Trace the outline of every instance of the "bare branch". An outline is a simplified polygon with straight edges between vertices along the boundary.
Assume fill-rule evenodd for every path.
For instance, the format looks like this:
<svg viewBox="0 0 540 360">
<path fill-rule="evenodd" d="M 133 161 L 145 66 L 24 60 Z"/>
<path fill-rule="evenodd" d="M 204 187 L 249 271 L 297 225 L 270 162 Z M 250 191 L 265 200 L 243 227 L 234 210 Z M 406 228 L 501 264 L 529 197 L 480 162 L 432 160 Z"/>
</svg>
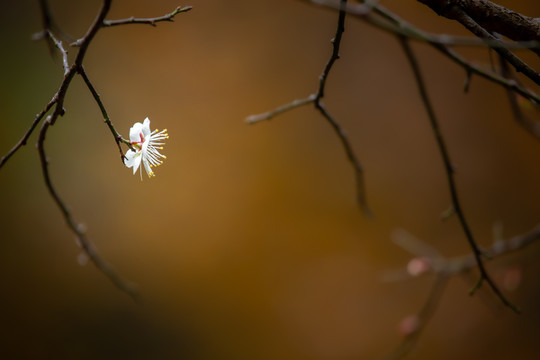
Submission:
<svg viewBox="0 0 540 360">
<path fill-rule="evenodd" d="M 123 164 L 124 162 L 124 154 L 121 145 L 122 142 L 132 149 L 131 143 L 123 138 L 117 131 L 111 121 L 98 93 L 97 92 L 89 79 L 86 74 L 84 67 L 80 66 L 79 73 L 93 96 L 101 111 L 105 122 L 109 128 L 114 138 L 120 153 L 120 158 Z"/>
<path fill-rule="evenodd" d="M 453 44 L 458 45 L 463 45 L 447 35 L 435 35 L 429 34 L 413 26 L 379 4 L 369 8 L 362 4 L 347 4 L 346 11 L 350 14 L 376 27 L 393 35 L 401 35 L 413 39 L 422 41 L 427 43 L 440 52 L 465 69 L 468 77 L 471 74 L 475 74 L 506 88 L 512 90 L 537 104 L 540 104 L 540 97 L 536 94 L 513 81 L 508 80 L 491 71 L 486 70 L 469 62 L 464 58 L 448 46 Z M 331 0 L 310 0 L 314 3 L 335 9 L 337 8 L 336 2 Z M 488 38 L 485 45 L 494 45 Z M 479 45 L 480 38 L 475 45 Z M 382 21 L 378 17 L 382 18 L 387 21 Z M 501 45 L 508 45 L 506 42 Z"/>
<path fill-rule="evenodd" d="M 57 40 L 52 31 L 48 30 L 47 32 L 47 36 L 48 36 L 50 40 L 52 40 L 55 45 L 59 50 L 62 56 L 62 59 L 64 71 L 64 77 L 69 72 L 70 68 L 68 61 L 68 52 L 65 50 L 61 41 Z"/>
<path fill-rule="evenodd" d="M 191 10 L 193 8 L 190 6 L 186 6 L 184 7 L 178 6 L 174 11 L 170 13 L 163 16 L 152 18 L 139 18 L 131 17 L 126 19 L 114 20 L 103 20 L 103 26 L 108 27 L 121 25 L 132 24 L 147 24 L 152 26 L 156 26 L 156 23 L 166 21 L 173 22 L 176 15 L 180 13 L 186 12 Z"/>
<path fill-rule="evenodd" d="M 418 259 L 418 257 L 425 259 L 430 266 L 423 271 L 413 274 L 408 271 L 406 273 L 408 278 L 423 276 L 433 273 L 436 275 L 433 285 L 424 305 L 416 317 L 416 326 L 410 333 L 406 334 L 402 342 L 387 358 L 389 360 L 399 359 L 404 357 L 416 345 L 422 332 L 425 328 L 438 305 L 448 279 L 452 276 L 464 274 L 477 267 L 476 257 L 472 254 L 450 258 L 444 258 L 437 253 L 433 253 L 432 249 L 429 244 L 424 243 L 407 233 L 403 231 L 393 241 Z M 486 259 L 492 260 L 511 253 L 525 249 L 528 246 L 540 240 L 540 225 L 538 225 L 526 233 L 506 240 L 502 239 L 496 240 L 491 247 L 485 250 Z M 398 276 L 394 275 L 390 278 L 400 280 L 405 276 Z"/>
<path fill-rule="evenodd" d="M 125 292 L 135 300 L 140 300 L 138 292 L 133 284 L 125 280 L 120 276 L 116 272 L 109 263 L 104 260 L 98 253 L 94 246 L 87 238 L 83 226 L 75 221 L 66 205 L 62 200 L 55 189 L 51 181 L 48 166 L 48 160 L 44 147 L 47 130 L 53 123 L 56 112 L 52 115 L 49 115 L 45 120 L 40 131 L 37 146 L 39 152 L 41 165 L 44 179 L 47 188 L 51 196 L 60 210 L 68 226 L 76 236 L 80 246 L 85 253 L 91 260 L 97 268 L 103 272 L 113 283 L 117 288 Z"/>
<path fill-rule="evenodd" d="M 540 74 L 533 69 L 518 57 L 499 43 L 498 45 L 491 47 L 512 64 L 517 71 L 522 73 L 540 86 Z M 451 12 L 456 20 L 477 36 L 481 38 L 490 40 L 495 43 L 499 40 L 478 24 L 462 10 L 457 7 L 453 7 Z"/>
<path fill-rule="evenodd" d="M 314 93 L 306 98 L 302 99 L 295 100 L 290 103 L 280 106 L 270 111 L 264 113 L 252 115 L 248 116 L 245 120 L 246 123 L 251 124 L 265 120 L 269 120 L 274 117 L 288 111 L 301 106 L 311 103 L 315 100 L 316 96 Z"/>
<path fill-rule="evenodd" d="M 327 110 L 322 102 L 324 96 L 326 81 L 332 67 L 337 59 L 339 59 L 339 51 L 342 35 L 344 31 L 344 24 L 346 12 L 345 10 L 347 2 L 346 0 L 340 0 L 340 8 L 335 36 L 332 40 L 333 46 L 332 53 L 323 70 L 319 78 L 319 85 L 317 93 L 300 100 L 295 100 L 290 103 L 280 106 L 268 112 L 260 114 L 248 116 L 245 121 L 250 124 L 269 119 L 284 112 L 306 104 L 313 103 L 315 107 L 332 127 L 341 142 L 346 154 L 348 160 L 351 164 L 355 172 L 357 201 L 366 216 L 373 216 L 367 205 L 366 198 L 364 175 L 363 167 L 354 153 L 345 131 L 335 119 Z"/>
<path fill-rule="evenodd" d="M 437 274 L 434 283 L 426 300 L 421 309 L 415 317 L 416 321 L 416 327 L 406 334 L 402 342 L 390 355 L 385 358 L 388 360 L 394 360 L 401 359 L 411 351 L 417 343 L 424 329 L 426 328 L 427 324 L 435 312 L 448 282 L 448 276 L 441 274 Z"/>
<path fill-rule="evenodd" d="M 417 0 L 426 5 L 436 12 L 437 14 L 448 18 L 458 20 L 453 17 L 455 8 L 459 9 L 468 15 L 472 20 L 489 33 L 498 33 L 516 41 L 540 41 L 540 23 L 533 18 L 523 15 L 487 0 Z M 540 49 L 533 49 L 536 53 L 540 55 Z"/>
<path fill-rule="evenodd" d="M 5 155 L 0 159 L 0 170 L 3 166 L 16 151 L 20 148 L 26 144 L 28 139 L 34 130 L 41 120 L 56 102 L 54 96 L 53 98 L 40 113 L 36 114 L 36 116 L 30 127 L 16 145 Z"/>
<path fill-rule="evenodd" d="M 331 114 L 327 110 L 322 101 L 325 92 L 326 80 L 336 60 L 339 60 L 339 52 L 342 36 L 345 29 L 344 24 L 346 13 L 345 9 L 347 4 L 347 0 L 341 0 L 339 9 L 338 22 L 335 35 L 332 41 L 333 46 L 332 53 L 320 77 L 319 88 L 314 103 L 315 107 L 331 125 L 341 142 L 346 154 L 347 158 L 353 167 L 355 173 L 356 185 L 357 201 L 366 216 L 371 217 L 372 213 L 367 205 L 365 187 L 364 172 L 363 167 L 357 158 L 347 137 L 346 132 Z"/>
<path fill-rule="evenodd" d="M 491 278 L 484 265 L 482 258 L 482 253 L 474 237 L 466 219 L 460 203 L 454 177 L 454 170 L 450 160 L 449 154 L 442 135 L 436 116 L 428 96 L 421 72 L 415 56 L 406 38 L 399 37 L 400 42 L 413 72 L 417 86 L 432 127 L 443 161 L 448 183 L 453 208 L 457 216 L 474 255 L 481 276 L 477 285 L 470 293 L 474 293 L 481 284 L 485 280 L 498 298 L 507 306 L 516 312 L 519 312 L 516 306 L 511 303 L 503 294 Z"/>
<path fill-rule="evenodd" d="M 531 119 L 522 112 L 518 103 L 517 94 L 509 90 L 507 90 L 507 94 L 512 112 L 517 123 L 519 124 L 531 134 L 537 138 L 540 138 L 540 123 Z M 502 56 L 499 56 L 499 60 L 501 71 L 502 76 L 503 76 L 511 81 L 517 81 L 514 79 L 512 79 L 512 74 L 507 62 Z M 537 104 L 531 104 L 538 109 L 539 105 Z"/>
</svg>

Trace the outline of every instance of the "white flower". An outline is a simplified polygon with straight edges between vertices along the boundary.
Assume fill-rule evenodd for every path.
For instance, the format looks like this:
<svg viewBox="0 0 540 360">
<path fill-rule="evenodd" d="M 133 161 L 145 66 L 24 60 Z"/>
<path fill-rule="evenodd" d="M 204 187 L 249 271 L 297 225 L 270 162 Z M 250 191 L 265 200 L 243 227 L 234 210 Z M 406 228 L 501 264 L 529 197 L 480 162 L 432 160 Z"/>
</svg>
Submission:
<svg viewBox="0 0 540 360">
<path fill-rule="evenodd" d="M 126 152 L 124 163 L 129 168 L 133 167 L 133 175 L 140 166 L 142 161 L 144 167 L 149 177 L 155 176 L 155 175 L 151 168 L 162 164 L 161 158 L 165 159 L 167 157 L 161 154 L 160 154 L 158 150 L 163 150 L 162 146 L 164 143 L 159 141 L 169 138 L 166 129 L 159 132 L 157 129 L 152 132 L 150 130 L 150 121 L 147 117 L 142 124 L 138 122 L 133 125 L 130 130 L 130 141 L 134 150 L 130 149 Z M 142 166 L 140 172 L 142 178 Z"/>
</svg>

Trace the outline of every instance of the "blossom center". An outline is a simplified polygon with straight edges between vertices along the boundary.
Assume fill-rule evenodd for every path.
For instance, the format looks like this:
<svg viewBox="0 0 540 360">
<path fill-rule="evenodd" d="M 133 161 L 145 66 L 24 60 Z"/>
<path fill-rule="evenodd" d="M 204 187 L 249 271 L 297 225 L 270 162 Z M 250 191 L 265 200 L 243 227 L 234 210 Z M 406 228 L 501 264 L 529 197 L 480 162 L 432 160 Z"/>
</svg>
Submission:
<svg viewBox="0 0 540 360">
<path fill-rule="evenodd" d="M 137 141 L 131 142 L 131 144 L 136 146 L 139 149 L 141 149 L 143 144 L 145 140 L 145 138 L 142 132 L 139 133 L 140 141 Z"/>
</svg>

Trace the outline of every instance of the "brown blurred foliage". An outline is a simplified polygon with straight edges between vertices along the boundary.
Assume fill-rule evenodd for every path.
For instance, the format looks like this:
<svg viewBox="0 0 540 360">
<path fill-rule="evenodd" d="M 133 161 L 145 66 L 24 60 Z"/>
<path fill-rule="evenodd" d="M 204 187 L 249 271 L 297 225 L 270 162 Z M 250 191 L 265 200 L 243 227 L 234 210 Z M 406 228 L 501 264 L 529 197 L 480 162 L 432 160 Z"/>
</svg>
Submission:
<svg viewBox="0 0 540 360">
<path fill-rule="evenodd" d="M 66 100 L 66 115 L 50 130 L 47 145 L 53 182 L 104 257 L 128 278 L 138 283 L 147 303 L 139 308 L 91 265 L 78 265 L 79 250 L 43 185 L 34 138 L 0 170 L 1 205 L 0 220 L 0 359 L 353 359 L 384 358 L 400 341 L 399 322 L 419 310 L 430 289 L 432 277 L 391 284 L 380 281 L 385 271 L 405 267 L 412 256 L 390 242 L 392 230 L 404 228 L 449 256 L 470 252 L 456 218 L 441 223 L 438 216 L 451 204 L 442 163 L 409 68 L 395 38 L 348 18 L 340 58 L 329 78 L 325 103 L 345 128 L 366 170 L 367 194 L 376 218 L 365 220 L 354 203 L 354 175 L 332 130 L 312 108 L 297 109 L 265 123 L 247 126 L 243 118 L 315 92 L 318 77 L 331 50 L 329 41 L 335 31 L 336 13 L 298 1 L 198 1 L 182 4 L 167 0 L 155 1 L 115 1 L 109 18 L 162 16 L 179 5 L 194 5 L 193 10 L 159 26 L 133 25 L 101 30 L 88 52 L 85 67 L 118 130 L 126 136 L 132 123 L 150 117 L 153 128 L 168 129 L 170 137 L 163 152 L 168 158 L 154 179 L 141 181 L 119 162 L 117 149 L 95 103 L 79 78 L 75 80 Z M 422 44 L 414 44 L 454 163 L 464 210 L 481 245 L 492 243 L 492 225 L 500 220 L 506 237 L 525 232 L 540 221 L 540 142 L 514 123 L 504 90 L 474 76 L 469 94 L 463 94 L 464 71 Z M 540 287 L 539 247 L 535 245 L 524 252 L 491 262 L 489 268 L 503 284 L 506 268 L 514 278 L 519 268 L 520 283 L 504 290 L 524 311 L 518 316 L 501 307 L 487 288 L 471 298 L 467 293 L 475 277 L 453 279 L 413 355 L 417 359 L 536 359 L 539 353 Z M 0 154 L 8 151 L 56 90 L 63 74 L 59 57 L 52 59 L 44 42 L 30 42 L 31 33 L 41 30 L 38 2 L 2 2 L 0 14 L 1 53 L 0 58 Z M 464 30 L 415 1 L 387 0 L 384 5 L 426 31 L 466 35 Z M 84 33 L 101 1 L 49 1 L 59 27 L 76 38 Z M 538 1 L 500 1 L 523 14 L 538 15 Z M 487 49 L 457 49 L 480 64 L 489 64 Z M 539 58 L 523 53 L 524 58 L 538 69 Z"/>
</svg>

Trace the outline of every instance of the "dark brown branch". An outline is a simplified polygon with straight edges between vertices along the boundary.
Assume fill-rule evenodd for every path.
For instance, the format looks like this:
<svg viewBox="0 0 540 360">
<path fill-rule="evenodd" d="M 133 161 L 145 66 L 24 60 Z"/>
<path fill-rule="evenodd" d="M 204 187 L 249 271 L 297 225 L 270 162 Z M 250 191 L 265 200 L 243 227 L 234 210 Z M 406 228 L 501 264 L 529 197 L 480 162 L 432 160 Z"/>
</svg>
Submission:
<svg viewBox="0 0 540 360">
<path fill-rule="evenodd" d="M 46 186 L 51 196 L 60 210 L 68 226 L 76 236 L 79 244 L 82 249 L 98 269 L 102 271 L 113 283 L 117 288 L 125 292 L 137 301 L 140 299 L 137 291 L 134 285 L 125 280 L 119 276 L 109 263 L 104 260 L 98 253 L 94 246 L 87 238 L 83 226 L 75 221 L 70 211 L 60 197 L 52 184 L 48 168 L 48 160 L 44 147 L 47 131 L 54 121 L 56 111 L 53 115 L 49 115 L 45 120 L 40 131 L 37 145 L 44 179 Z"/>
<path fill-rule="evenodd" d="M 345 21 L 347 0 L 340 0 L 340 5 L 338 17 L 338 22 L 335 35 L 332 41 L 333 46 L 331 55 L 326 64 L 320 77 L 319 88 L 313 103 L 315 107 L 330 124 L 341 142 L 346 154 L 348 160 L 351 164 L 355 172 L 356 186 L 357 201 L 366 216 L 372 216 L 371 211 L 367 205 L 365 188 L 364 173 L 363 167 L 357 158 L 348 139 L 346 132 L 342 127 L 328 111 L 322 102 L 325 91 L 326 81 L 331 70 L 335 62 L 340 56 L 339 52 L 341 43 L 342 36 L 345 30 L 344 23 Z"/>
<path fill-rule="evenodd" d="M 341 0 L 338 18 L 338 22 L 335 35 L 332 41 L 333 46 L 332 53 L 320 77 L 319 88 L 314 101 L 314 106 L 330 124 L 343 145 L 347 158 L 355 170 L 356 185 L 357 201 L 367 216 L 373 215 L 367 205 L 366 199 L 364 175 L 363 167 L 356 157 L 345 131 L 335 119 L 327 110 L 322 102 L 324 95 L 327 78 L 336 60 L 339 59 L 339 52 L 342 36 L 345 29 L 344 24 L 346 13 L 345 8 L 347 4 L 347 0 Z"/>
<path fill-rule="evenodd" d="M 481 27 L 490 33 L 498 33 L 516 41 L 540 41 L 540 23 L 531 17 L 523 15 L 487 0 L 417 0 L 432 9 L 439 15 L 452 19 L 454 19 L 453 8 L 459 8 L 469 16 Z M 536 53 L 540 55 L 540 50 L 533 49 Z"/>
<path fill-rule="evenodd" d="M 512 64 L 516 70 L 516 71 L 521 72 L 540 86 L 540 74 L 533 69 L 501 44 L 491 47 Z M 452 14 L 454 18 L 474 34 L 480 38 L 487 39 L 493 42 L 497 42 L 498 39 L 477 23 L 466 13 L 461 9 L 457 7 L 454 7 L 448 12 Z"/>
<path fill-rule="evenodd" d="M 357 202 L 366 216 L 373 216 L 367 205 L 363 167 L 355 155 L 351 144 L 343 128 L 327 110 L 321 100 L 324 96 L 326 81 L 332 67 L 337 59 L 339 59 L 339 51 L 342 35 L 344 31 L 344 24 L 346 13 L 347 0 L 340 0 L 340 5 L 338 18 L 338 22 L 335 35 L 332 40 L 333 46 L 332 53 L 323 70 L 320 76 L 319 85 L 317 93 L 300 100 L 295 100 L 288 104 L 283 105 L 265 113 L 248 116 L 245 121 L 250 124 L 269 119 L 284 112 L 313 102 L 315 108 L 319 111 L 326 120 L 331 125 L 343 146 L 348 160 L 351 164 L 355 172 Z"/>
<path fill-rule="evenodd" d="M 346 13 L 345 8 L 347 4 L 347 0 L 340 0 L 340 5 L 338 17 L 338 22 L 336 32 L 334 37 L 332 41 L 333 46 L 332 53 L 320 77 L 320 82 L 319 87 L 315 101 L 317 104 L 324 96 L 325 87 L 327 78 L 331 70 L 333 65 L 338 58 L 339 60 L 339 52 L 342 36 L 345 29 L 344 25 L 345 17 Z"/>
<path fill-rule="evenodd" d="M 507 306 L 516 312 L 519 312 L 516 306 L 509 302 L 491 278 L 484 265 L 482 258 L 482 252 L 474 238 L 463 211 L 459 199 L 454 176 L 454 169 L 437 120 L 435 113 L 428 95 L 420 69 L 415 56 L 406 38 L 399 37 L 404 52 L 412 69 L 421 98 L 428 115 L 443 161 L 446 174 L 453 207 L 458 218 L 467 240 L 472 250 L 481 276 L 478 283 L 477 287 L 473 289 L 473 293 L 482 283 L 485 280 L 498 298 Z"/>
<path fill-rule="evenodd" d="M 462 43 L 452 40 L 452 37 L 444 36 L 441 40 L 440 36 L 429 34 L 413 26 L 402 19 L 379 4 L 369 8 L 362 4 L 347 4 L 346 11 L 350 14 L 376 27 L 393 35 L 401 35 L 413 39 L 422 41 L 427 43 L 459 65 L 468 73 L 477 75 L 506 88 L 512 90 L 537 104 L 540 104 L 540 97 L 536 94 L 521 86 L 515 82 L 506 79 L 493 72 L 485 70 L 469 62 L 447 45 L 460 44 Z M 311 2 L 335 9 L 337 8 L 336 2 L 329 0 L 311 0 Z M 491 45 L 490 41 L 486 39 L 487 45 Z M 383 21 L 379 18 L 381 18 L 387 21 Z"/>
<path fill-rule="evenodd" d="M 330 124 L 334 130 L 341 142 L 345 151 L 348 160 L 351 164 L 354 170 L 355 174 L 356 191 L 357 197 L 357 202 L 367 217 L 372 217 L 373 215 L 367 204 L 366 197 L 364 174 L 363 167 L 356 157 L 345 131 L 337 121 L 327 111 L 323 103 L 319 101 L 315 103 L 315 107 L 319 110 L 324 117 Z"/>
<path fill-rule="evenodd" d="M 540 123 L 529 118 L 522 112 L 518 103 L 517 94 L 509 90 L 507 90 L 507 94 L 512 112 L 517 123 L 525 129 L 531 134 L 537 138 L 540 138 Z M 502 56 L 499 56 L 499 60 L 501 71 L 502 76 L 509 79 L 511 81 L 516 81 L 516 79 L 512 79 L 512 74 L 507 62 Z M 530 105 L 537 107 L 540 105 L 534 104 Z"/>
<path fill-rule="evenodd" d="M 88 78 L 83 66 L 79 70 L 79 74 L 80 74 L 91 93 L 94 98 L 100 109 L 105 122 L 109 128 L 114 138 L 120 153 L 120 158 L 123 164 L 124 162 L 124 154 L 121 146 L 121 142 L 132 148 L 132 146 L 130 142 L 126 140 L 119 134 L 110 120 L 109 116 L 99 95 L 95 89 L 91 82 Z"/>
<path fill-rule="evenodd" d="M 52 34 L 49 29 L 46 30 L 50 40 L 58 47 L 62 54 L 63 58 L 63 66 L 65 71 L 64 78 L 58 90 L 46 107 L 36 117 L 32 124 L 23 137 L 0 161 L 0 169 L 4 164 L 21 146 L 25 145 L 28 138 L 47 112 L 53 109 L 51 114 L 44 120 L 40 131 L 37 146 L 40 157 L 43 175 L 46 186 L 53 199 L 61 211 L 69 227 L 75 234 L 81 247 L 91 260 L 119 289 L 127 293 L 136 300 L 137 295 L 132 285 L 122 279 L 106 261 L 101 258 L 92 244 L 87 238 L 81 226 L 72 217 L 67 207 L 61 199 L 52 184 L 48 169 L 48 160 L 45 153 L 44 144 L 47 131 L 65 111 L 63 107 L 65 97 L 72 80 L 81 69 L 83 73 L 82 64 L 86 50 L 100 26 L 101 22 L 106 15 L 110 7 L 111 0 L 104 0 L 103 5 L 93 24 L 89 29 L 87 33 L 80 41 L 80 49 L 74 64 L 70 68 L 67 63 L 67 54 L 62 45 Z"/>
<path fill-rule="evenodd" d="M 101 8 L 98 14 L 84 36 L 71 45 L 75 46 L 80 47 L 79 51 L 75 60 L 74 65 L 77 68 L 81 66 L 85 55 L 89 45 L 95 35 L 102 25 L 104 19 L 109 11 L 112 0 L 104 0 Z"/>
<path fill-rule="evenodd" d="M 28 139 L 34 130 L 41 120 L 45 115 L 52 107 L 56 102 L 55 98 L 56 94 L 53 98 L 40 113 L 36 114 L 36 116 L 30 127 L 16 145 L 5 155 L 0 159 L 0 170 L 3 166 L 16 151 L 23 146 L 26 145 Z"/>
<path fill-rule="evenodd" d="M 165 21 L 172 22 L 175 20 L 173 19 L 177 14 L 189 11 L 193 8 L 190 6 L 186 6 L 184 7 L 178 6 L 174 11 L 169 14 L 163 16 L 151 18 L 139 18 L 131 17 L 126 19 L 112 20 L 103 20 L 103 26 L 108 27 L 121 25 L 132 24 L 147 24 L 152 26 L 156 26 L 156 23 Z"/>
</svg>

